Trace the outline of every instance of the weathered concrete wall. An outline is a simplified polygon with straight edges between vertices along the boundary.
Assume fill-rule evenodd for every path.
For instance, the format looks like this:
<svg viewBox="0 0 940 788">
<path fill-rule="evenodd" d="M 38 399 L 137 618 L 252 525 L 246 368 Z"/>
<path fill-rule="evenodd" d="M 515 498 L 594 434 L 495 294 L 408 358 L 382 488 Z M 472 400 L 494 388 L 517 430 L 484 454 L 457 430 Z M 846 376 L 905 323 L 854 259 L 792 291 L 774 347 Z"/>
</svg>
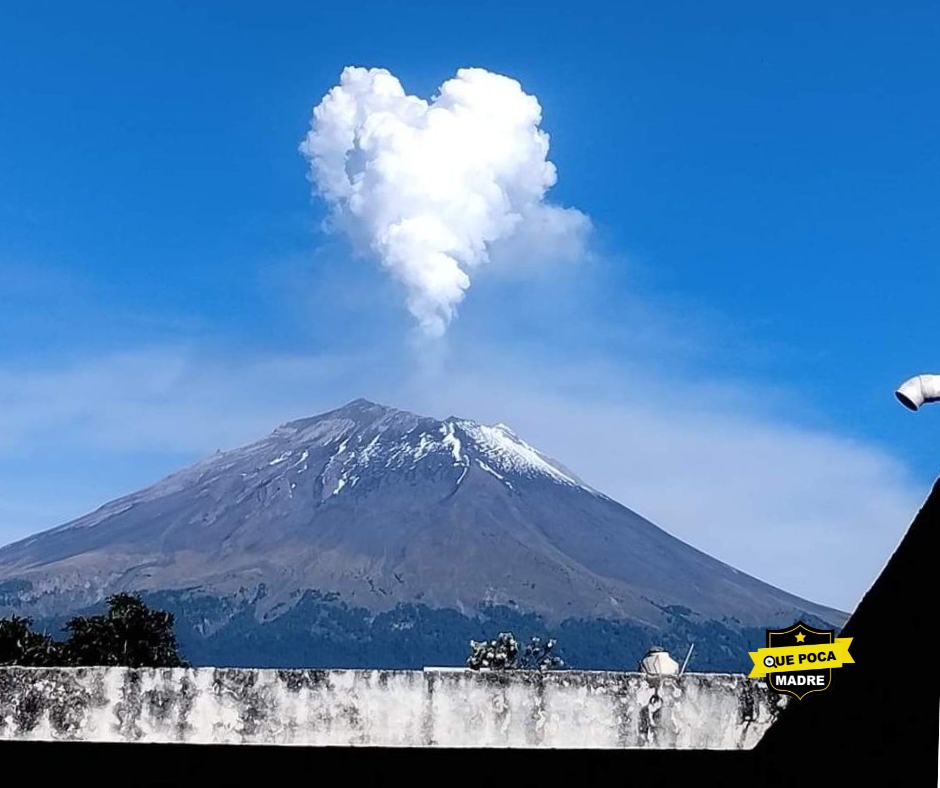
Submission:
<svg viewBox="0 0 940 788">
<path fill-rule="evenodd" d="M 681 678 L 628 673 L 560 671 L 543 674 L 524 672 L 311 670 L 74 668 L 70 669 L 0 668 L 0 739 L 320 745 L 484 747 L 749 749 L 754 746 L 787 701 L 769 690 L 764 682 L 730 674 L 687 674 Z"/>
</svg>

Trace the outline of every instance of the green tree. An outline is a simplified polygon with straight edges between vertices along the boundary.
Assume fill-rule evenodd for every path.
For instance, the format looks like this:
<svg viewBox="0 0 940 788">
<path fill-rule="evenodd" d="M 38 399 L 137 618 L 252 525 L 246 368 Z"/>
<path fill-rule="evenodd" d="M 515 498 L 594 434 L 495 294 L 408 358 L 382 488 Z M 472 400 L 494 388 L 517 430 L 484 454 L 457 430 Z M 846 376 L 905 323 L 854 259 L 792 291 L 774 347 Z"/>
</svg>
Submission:
<svg viewBox="0 0 940 788">
<path fill-rule="evenodd" d="M 186 665 L 179 653 L 178 646 L 173 630 L 175 620 L 172 613 L 148 608 L 137 594 L 119 593 L 107 598 L 108 611 L 103 615 L 70 618 L 65 628 L 69 635 L 63 649 L 66 664 L 75 666 L 112 665 L 135 667 L 181 667 Z"/>
<path fill-rule="evenodd" d="M 45 634 L 36 633 L 31 630 L 32 620 L 26 617 L 13 616 L 5 619 L 0 619 L 0 666 L 11 665 L 34 667 L 42 667 L 63 664 L 62 644 Z"/>
</svg>

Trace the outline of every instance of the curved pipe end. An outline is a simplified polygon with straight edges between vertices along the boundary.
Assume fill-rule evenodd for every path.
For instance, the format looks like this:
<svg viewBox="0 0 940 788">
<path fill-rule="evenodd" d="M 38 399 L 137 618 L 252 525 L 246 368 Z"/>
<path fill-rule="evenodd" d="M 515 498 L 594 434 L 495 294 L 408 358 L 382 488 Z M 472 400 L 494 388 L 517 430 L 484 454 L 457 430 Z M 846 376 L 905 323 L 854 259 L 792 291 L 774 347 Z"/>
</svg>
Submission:
<svg viewBox="0 0 940 788">
<path fill-rule="evenodd" d="M 918 411 L 919 406 L 915 401 L 910 398 L 900 389 L 899 389 L 894 393 L 899 402 L 906 408 L 912 411 Z"/>
<path fill-rule="evenodd" d="M 919 375 L 906 380 L 895 392 L 895 396 L 902 405 L 912 411 L 917 411 L 923 404 L 940 400 L 940 375 Z"/>
</svg>

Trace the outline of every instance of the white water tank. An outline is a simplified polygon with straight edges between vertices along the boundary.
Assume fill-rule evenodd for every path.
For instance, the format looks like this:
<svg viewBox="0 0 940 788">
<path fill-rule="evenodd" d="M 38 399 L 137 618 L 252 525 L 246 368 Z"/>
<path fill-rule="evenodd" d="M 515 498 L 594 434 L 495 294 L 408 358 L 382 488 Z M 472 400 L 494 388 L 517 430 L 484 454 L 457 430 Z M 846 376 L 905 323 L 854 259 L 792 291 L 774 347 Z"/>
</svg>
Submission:
<svg viewBox="0 0 940 788">
<path fill-rule="evenodd" d="M 640 662 L 639 667 L 641 671 L 649 674 L 668 675 L 674 675 L 679 673 L 679 666 L 677 662 L 673 660 L 666 650 L 658 646 L 652 646 Z"/>
</svg>

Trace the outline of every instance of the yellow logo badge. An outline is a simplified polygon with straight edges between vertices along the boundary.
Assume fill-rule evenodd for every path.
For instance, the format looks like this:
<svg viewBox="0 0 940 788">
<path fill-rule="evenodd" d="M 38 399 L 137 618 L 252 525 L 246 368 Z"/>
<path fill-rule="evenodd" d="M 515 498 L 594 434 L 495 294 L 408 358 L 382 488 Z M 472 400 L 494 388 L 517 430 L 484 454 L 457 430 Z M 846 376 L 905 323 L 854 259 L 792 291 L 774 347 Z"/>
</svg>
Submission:
<svg viewBox="0 0 940 788">
<path fill-rule="evenodd" d="M 749 652 L 755 665 L 749 677 L 766 677 L 770 688 L 777 692 L 790 694 L 800 699 L 813 692 L 822 692 L 830 687 L 832 679 L 832 669 L 855 662 L 848 651 L 852 638 L 834 638 L 834 630 L 817 630 L 800 621 L 785 630 L 767 630 L 767 647 L 754 652 Z"/>
</svg>

